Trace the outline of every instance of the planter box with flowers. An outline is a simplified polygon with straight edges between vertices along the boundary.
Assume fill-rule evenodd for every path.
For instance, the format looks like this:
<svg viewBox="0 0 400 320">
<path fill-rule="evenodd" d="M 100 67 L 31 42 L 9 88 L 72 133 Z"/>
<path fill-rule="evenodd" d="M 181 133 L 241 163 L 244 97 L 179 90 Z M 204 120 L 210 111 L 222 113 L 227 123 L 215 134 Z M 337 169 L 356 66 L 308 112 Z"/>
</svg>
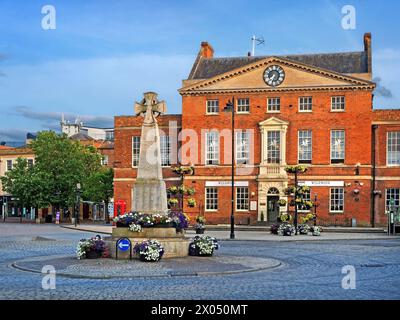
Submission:
<svg viewBox="0 0 400 320">
<path fill-rule="evenodd" d="M 154 262 L 159 261 L 162 257 L 164 253 L 164 249 L 160 242 L 156 240 L 147 240 L 136 244 L 133 249 L 133 251 L 138 258 L 142 261 L 149 262 Z"/>
<path fill-rule="evenodd" d="M 78 259 L 83 259 L 108 258 L 109 256 L 109 251 L 107 246 L 100 236 L 98 236 L 88 239 L 81 239 L 78 243 L 76 250 L 76 254 Z"/>
<path fill-rule="evenodd" d="M 195 237 L 192 241 L 189 246 L 189 255 L 194 256 L 212 256 L 215 250 L 219 249 L 219 245 L 217 239 L 206 235 L 202 235 L 204 236 L 195 236 Z"/>
</svg>

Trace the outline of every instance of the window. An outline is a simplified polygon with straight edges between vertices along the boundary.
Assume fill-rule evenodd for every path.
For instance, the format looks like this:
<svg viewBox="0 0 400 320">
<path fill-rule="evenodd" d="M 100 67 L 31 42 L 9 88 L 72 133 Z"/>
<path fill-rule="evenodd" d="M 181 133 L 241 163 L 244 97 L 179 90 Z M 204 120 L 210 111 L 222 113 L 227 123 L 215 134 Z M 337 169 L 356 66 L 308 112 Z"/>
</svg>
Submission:
<svg viewBox="0 0 400 320">
<path fill-rule="evenodd" d="M 312 111 L 312 97 L 300 97 L 299 100 L 299 112 L 305 112 Z"/>
<path fill-rule="evenodd" d="M 28 159 L 27 162 L 29 168 L 32 168 L 34 163 L 33 159 Z"/>
<path fill-rule="evenodd" d="M 7 171 L 8 171 L 12 170 L 13 166 L 13 161 L 11 160 L 7 160 L 7 164 L 6 162 L 7 167 Z"/>
<path fill-rule="evenodd" d="M 139 163 L 140 145 L 140 136 L 135 136 L 133 137 L 132 138 L 132 166 L 136 167 Z"/>
<path fill-rule="evenodd" d="M 302 195 L 301 193 L 301 199 L 303 199 L 305 201 L 311 201 L 311 190 L 307 190 L 309 191 L 305 191 Z M 311 210 L 306 208 L 302 205 L 298 205 L 297 207 L 299 211 L 307 212 Z"/>
<path fill-rule="evenodd" d="M 242 98 L 237 100 L 237 112 L 240 113 L 249 113 L 250 109 L 249 99 L 247 98 Z"/>
<path fill-rule="evenodd" d="M 109 160 L 108 155 L 103 155 L 101 161 L 101 165 L 108 165 L 108 158 Z"/>
<path fill-rule="evenodd" d="M 106 140 L 111 141 L 115 140 L 114 139 L 114 131 L 106 131 Z"/>
<path fill-rule="evenodd" d="M 299 130 L 298 133 L 298 157 L 299 163 L 311 163 L 312 159 L 312 131 L 310 130 Z"/>
<path fill-rule="evenodd" d="M 219 137 L 218 132 L 210 132 L 206 133 L 206 164 L 209 165 L 215 165 L 219 163 Z"/>
<path fill-rule="evenodd" d="M 249 192 L 248 187 L 237 187 L 236 190 L 236 210 L 241 211 L 248 211 L 249 209 Z"/>
<path fill-rule="evenodd" d="M 218 191 L 216 187 L 206 187 L 206 197 L 205 195 L 206 201 L 206 210 L 210 211 L 217 210 L 218 208 Z"/>
<path fill-rule="evenodd" d="M 386 211 L 388 212 L 393 209 L 393 210 L 396 210 L 400 205 L 400 188 L 388 188 L 390 189 L 386 189 Z M 392 207 L 391 200 L 393 200 L 393 208 Z"/>
<path fill-rule="evenodd" d="M 331 188 L 330 191 L 330 212 L 343 212 L 344 208 L 344 189 L 342 188 Z"/>
<path fill-rule="evenodd" d="M 209 114 L 214 114 L 219 112 L 219 101 L 217 100 L 207 100 L 207 111 L 205 111 Z"/>
<path fill-rule="evenodd" d="M 390 165 L 400 165 L 400 131 L 396 132 L 388 132 L 387 137 L 387 164 Z"/>
<path fill-rule="evenodd" d="M 280 112 L 280 98 L 278 97 L 276 98 L 268 98 L 267 111 L 268 112 Z"/>
<path fill-rule="evenodd" d="M 343 96 L 334 96 L 332 97 L 331 98 L 331 111 L 344 111 L 345 109 L 345 97 Z"/>
<path fill-rule="evenodd" d="M 280 162 L 280 131 L 267 131 L 267 163 L 274 164 L 279 164 Z"/>
<path fill-rule="evenodd" d="M 249 153 L 250 155 L 249 148 L 249 132 L 245 131 L 246 130 L 242 130 L 237 132 L 236 133 L 236 140 L 235 138 L 236 146 L 236 163 L 239 164 L 248 164 L 249 160 Z"/>
<path fill-rule="evenodd" d="M 164 166 L 170 166 L 170 141 L 169 136 L 165 135 L 161 135 L 160 138 L 161 157 L 161 165 Z"/>
<path fill-rule="evenodd" d="M 345 155 L 345 131 L 343 130 L 331 130 L 331 163 L 344 163 Z"/>
</svg>

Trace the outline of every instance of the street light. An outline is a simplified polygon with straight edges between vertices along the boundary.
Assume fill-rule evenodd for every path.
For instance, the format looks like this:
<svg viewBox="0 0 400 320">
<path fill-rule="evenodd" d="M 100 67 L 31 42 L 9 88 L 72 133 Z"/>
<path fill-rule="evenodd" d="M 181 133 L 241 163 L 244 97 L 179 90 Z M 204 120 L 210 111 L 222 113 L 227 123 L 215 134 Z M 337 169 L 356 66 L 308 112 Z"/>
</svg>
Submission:
<svg viewBox="0 0 400 320">
<path fill-rule="evenodd" d="M 231 132 L 232 134 L 232 138 L 231 153 L 232 157 L 231 161 L 231 215 L 230 219 L 231 225 L 230 239 L 235 239 L 234 226 L 234 126 L 235 104 L 235 99 L 233 96 L 231 101 L 230 99 L 223 110 L 225 112 L 231 112 L 232 128 Z"/>
<path fill-rule="evenodd" d="M 314 226 L 316 226 L 317 214 L 317 192 L 314 197 Z"/>
<path fill-rule="evenodd" d="M 79 204 L 80 200 L 81 184 L 79 183 L 77 183 L 76 188 L 76 202 L 75 215 L 75 219 L 74 224 L 75 222 L 75 227 L 77 227 L 77 222 L 79 215 Z"/>
</svg>

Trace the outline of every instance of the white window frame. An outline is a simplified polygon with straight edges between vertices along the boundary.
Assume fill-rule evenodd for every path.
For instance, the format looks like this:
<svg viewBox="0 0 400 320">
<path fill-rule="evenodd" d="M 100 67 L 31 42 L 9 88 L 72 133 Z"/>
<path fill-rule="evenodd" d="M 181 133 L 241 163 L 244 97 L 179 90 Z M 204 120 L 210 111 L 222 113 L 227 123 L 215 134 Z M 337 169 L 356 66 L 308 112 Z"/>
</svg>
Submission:
<svg viewBox="0 0 400 320">
<path fill-rule="evenodd" d="M 219 100 L 217 99 L 207 99 L 206 102 L 206 114 L 219 114 Z M 212 108 L 214 108 L 217 110 L 215 111 L 208 111 Z M 211 103 L 216 105 L 209 105 L 209 103 L 211 104 Z"/>
<path fill-rule="evenodd" d="M 11 171 L 13 168 L 13 160 L 6 160 L 6 171 Z"/>
<path fill-rule="evenodd" d="M 218 188 L 216 187 L 205 187 L 205 211 L 214 212 L 218 211 Z M 212 190 L 211 189 L 216 192 L 212 192 L 213 195 L 216 195 L 216 197 L 213 197 L 209 198 L 208 195 L 209 195 L 208 190 Z M 211 206 L 214 207 L 210 209 L 209 206 L 210 201 L 208 200 L 216 202 L 214 203 L 216 204 Z"/>
<path fill-rule="evenodd" d="M 329 212 L 334 213 L 342 213 L 344 212 L 345 204 L 345 197 L 344 188 L 340 187 L 333 187 L 335 188 L 330 188 L 329 193 Z M 332 190 L 341 190 L 342 198 L 342 210 L 332 210 Z"/>
<path fill-rule="evenodd" d="M 249 211 L 249 188 L 247 187 L 236 187 L 235 197 L 236 211 L 242 212 L 246 212 Z M 245 207 L 244 209 L 239 208 L 239 200 L 246 200 L 243 202 Z M 244 192 L 239 192 L 242 191 Z"/>
<path fill-rule="evenodd" d="M 343 164 L 345 163 L 346 151 L 346 134 L 345 130 L 339 129 L 334 129 L 330 130 L 330 160 L 331 164 Z M 337 153 L 338 152 L 333 150 L 334 143 L 332 143 L 333 135 L 334 132 L 343 132 L 343 157 L 341 158 L 338 157 L 336 158 L 333 157 L 333 152 Z M 335 160 L 343 160 L 342 162 L 336 161 L 332 161 Z"/>
<path fill-rule="evenodd" d="M 172 166 L 171 165 L 171 149 L 170 136 L 168 135 L 160 135 L 160 142 L 161 162 L 161 166 L 166 167 Z"/>
<path fill-rule="evenodd" d="M 220 161 L 220 142 L 219 135 L 218 131 L 210 131 L 205 133 L 205 141 L 206 139 L 205 148 L 205 162 L 206 166 L 219 165 Z M 208 144 L 212 142 L 216 143 L 214 147 L 210 147 Z M 210 140 L 210 136 L 214 136 L 215 137 Z M 209 163 L 210 160 L 213 163 Z"/>
<path fill-rule="evenodd" d="M 235 158 L 236 164 L 249 164 L 250 158 L 250 136 L 249 131 L 245 130 L 239 130 L 235 132 L 236 137 L 235 138 Z M 243 143 L 244 141 L 245 145 L 243 147 Z M 245 155 L 245 157 L 242 156 Z"/>
<path fill-rule="evenodd" d="M 306 130 L 298 130 L 298 163 L 303 163 L 307 164 L 312 163 L 313 150 L 312 149 L 313 145 L 312 144 L 312 130 L 304 129 Z M 310 147 L 311 151 L 310 155 L 310 159 L 300 159 L 300 134 L 301 132 L 305 132 L 310 133 L 310 136 L 306 138 L 302 138 L 302 139 L 306 139 L 309 138 L 310 140 Z"/>
<path fill-rule="evenodd" d="M 266 144 L 265 148 L 266 148 L 265 152 L 266 156 L 265 159 L 267 164 L 276 165 L 277 165 L 281 164 L 282 158 L 282 149 L 281 151 L 282 145 L 282 132 L 279 130 L 267 130 L 266 133 Z M 273 132 L 278 133 L 279 133 L 279 144 L 278 151 L 270 151 L 269 148 L 270 147 L 269 140 L 269 134 Z M 278 162 L 272 162 L 270 161 L 269 152 L 277 152 L 278 154 Z"/>
<path fill-rule="evenodd" d="M 280 97 L 268 97 L 267 100 L 267 113 L 280 113 L 281 111 L 281 106 Z M 271 110 L 270 107 L 273 108 L 271 107 L 277 108 L 278 106 L 278 109 L 276 110 Z"/>
<path fill-rule="evenodd" d="M 386 188 L 385 191 L 385 212 L 388 213 L 390 209 L 389 204 L 390 206 L 389 200 L 390 202 L 390 198 L 388 196 L 389 190 L 392 191 L 393 191 L 395 198 L 394 197 L 395 202 L 394 206 L 396 207 L 400 206 L 400 188 Z"/>
<path fill-rule="evenodd" d="M 313 100 L 312 96 L 300 96 L 298 100 L 298 111 L 301 112 L 312 112 Z M 310 109 L 303 109 L 306 107 L 310 107 Z M 305 101 L 305 100 L 309 100 L 310 101 Z"/>
<path fill-rule="evenodd" d="M 386 146 L 386 162 L 387 166 L 392 166 L 390 167 L 396 166 L 400 166 L 400 150 L 396 155 L 397 151 L 392 151 L 394 154 L 394 156 L 389 159 L 389 138 L 392 134 L 396 135 L 396 137 L 390 139 L 396 141 L 396 144 L 391 148 L 395 149 L 397 145 L 398 147 L 400 144 L 400 131 L 389 131 L 388 133 L 387 131 Z M 390 163 L 392 162 L 389 160 L 391 160 L 395 163 Z M 397 164 L 396 162 L 397 160 Z"/>
<path fill-rule="evenodd" d="M 237 113 L 240 114 L 249 114 L 250 112 L 250 99 L 248 98 L 238 98 L 237 101 Z M 240 110 L 240 108 L 245 108 L 245 110 Z"/>
<path fill-rule="evenodd" d="M 132 167 L 136 167 L 139 165 L 140 151 L 140 145 L 141 141 L 140 140 L 140 136 L 132 136 L 132 143 L 131 147 L 132 157 L 131 161 Z M 136 145 L 134 140 L 137 139 L 138 137 L 138 147 L 136 142 Z M 134 152 L 134 146 L 136 151 L 137 150 L 138 150 L 137 154 L 135 153 Z M 133 163 L 137 160 L 137 164 Z"/>
<path fill-rule="evenodd" d="M 331 112 L 344 112 L 346 108 L 346 101 L 345 96 L 331 96 Z M 336 101 L 339 100 L 340 98 L 340 101 Z M 344 101 L 341 101 L 342 100 Z"/>
</svg>

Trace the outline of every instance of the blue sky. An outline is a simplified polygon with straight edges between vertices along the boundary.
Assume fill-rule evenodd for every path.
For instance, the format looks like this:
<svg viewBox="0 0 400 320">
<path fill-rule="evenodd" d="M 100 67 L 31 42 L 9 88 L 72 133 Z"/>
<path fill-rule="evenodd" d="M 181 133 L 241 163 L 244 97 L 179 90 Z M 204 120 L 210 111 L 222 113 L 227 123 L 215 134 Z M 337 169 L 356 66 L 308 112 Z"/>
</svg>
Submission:
<svg viewBox="0 0 400 320">
<path fill-rule="evenodd" d="M 213 44 L 216 56 L 244 56 L 251 48 L 250 38 L 253 34 L 264 37 L 266 44 L 257 47 L 256 55 L 269 55 L 353 51 L 363 51 L 362 37 L 365 32 L 372 32 L 374 77 L 380 77 L 380 85 L 386 90 L 386 97 L 376 94 L 375 108 L 400 108 L 400 81 L 397 75 L 400 69 L 399 17 L 400 5 L 398 1 L 335 1 L 331 0 L 311 1 L 242 1 L 236 0 L 164 1 L 72 1 L 46 0 L 40 1 L 0 0 L 0 141 L 23 140 L 26 133 L 46 129 L 57 129 L 61 112 L 71 119 L 79 115 L 87 125 L 111 126 L 113 115 L 132 114 L 134 101 L 140 99 L 144 91 L 154 90 L 167 102 L 169 113 L 180 113 L 181 99 L 177 91 L 189 72 L 202 40 Z M 352 4 L 356 10 L 356 30 L 344 30 L 341 26 L 342 6 Z M 56 10 L 56 30 L 43 30 L 40 24 L 44 15 L 40 11 L 44 5 L 53 5 Z"/>
</svg>

